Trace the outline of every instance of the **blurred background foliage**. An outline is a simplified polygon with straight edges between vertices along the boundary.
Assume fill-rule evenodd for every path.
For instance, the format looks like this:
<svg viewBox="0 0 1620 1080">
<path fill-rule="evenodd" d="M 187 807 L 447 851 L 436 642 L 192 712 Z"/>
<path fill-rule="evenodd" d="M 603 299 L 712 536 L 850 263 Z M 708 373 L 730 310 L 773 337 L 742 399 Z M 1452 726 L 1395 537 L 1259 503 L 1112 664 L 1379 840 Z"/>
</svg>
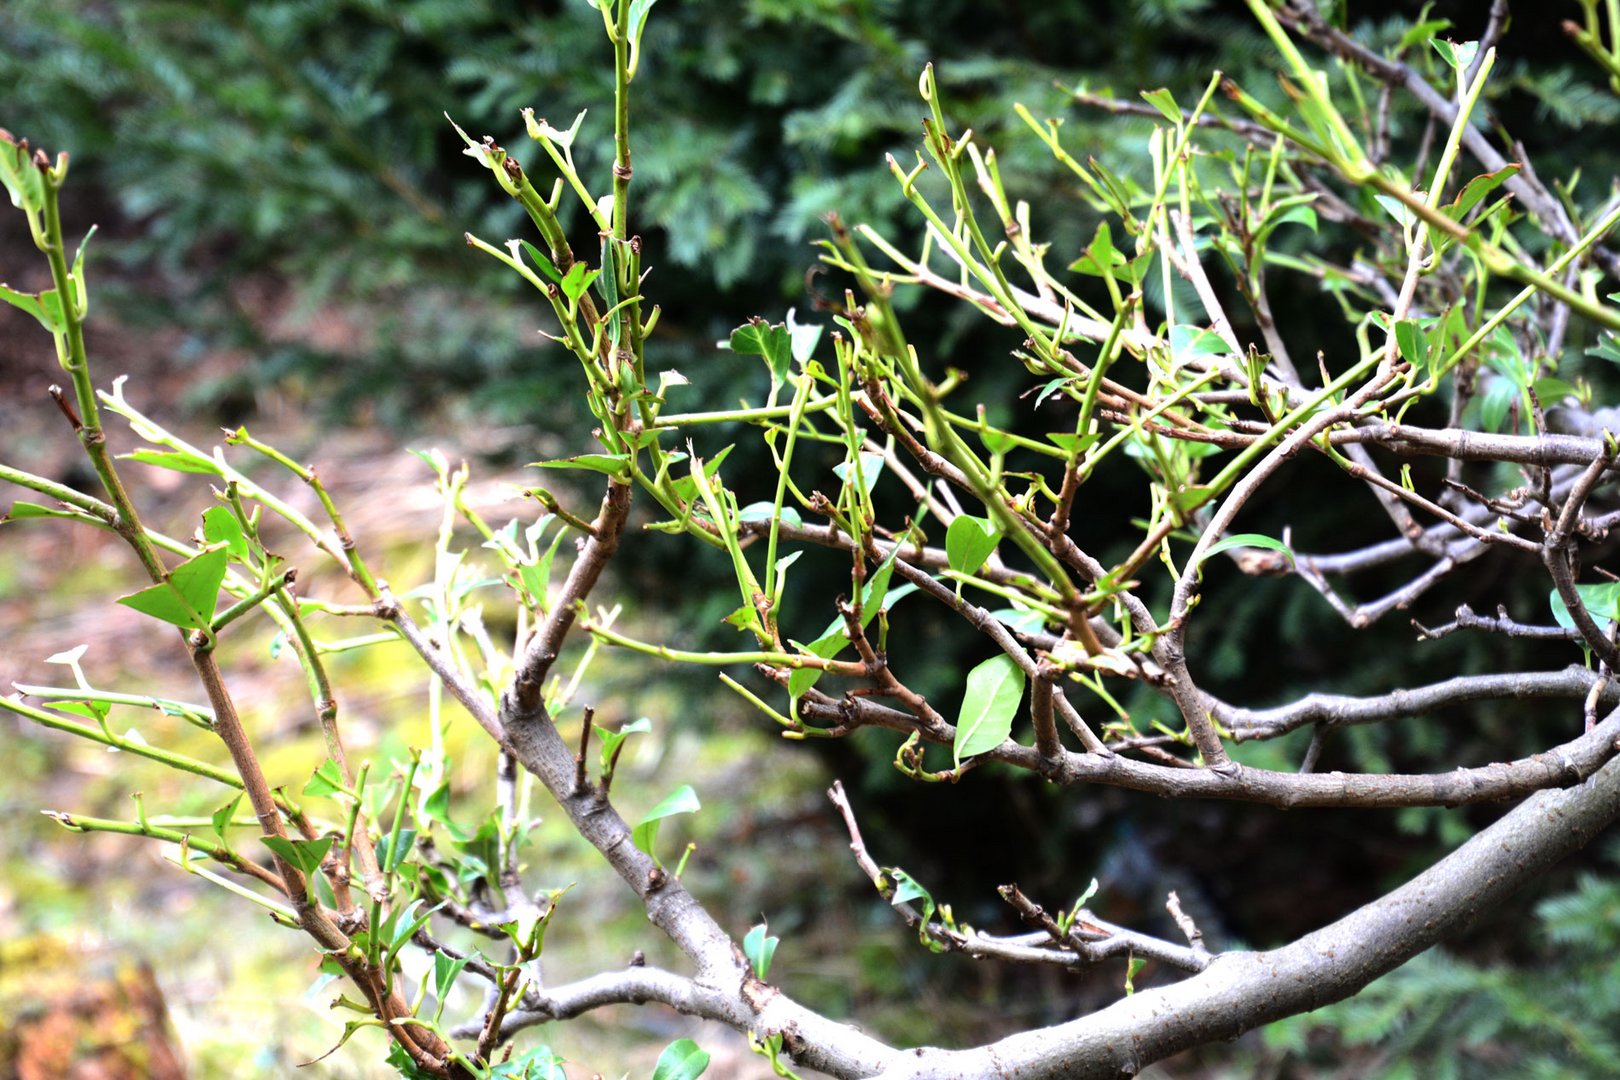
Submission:
<svg viewBox="0 0 1620 1080">
<path fill-rule="evenodd" d="M 424 430 L 456 432 L 457 450 L 497 466 L 581 451 L 588 422 L 569 376 L 546 356 L 541 314 L 497 265 L 464 247 L 461 234 L 523 235 L 520 214 L 465 157 L 443 114 L 539 165 L 517 112 L 526 105 L 561 128 L 586 108 L 580 162 L 603 173 L 612 79 L 600 62 L 600 16 L 581 0 L 220 0 L 12 0 L 0 7 L 0 93 L 5 123 L 37 144 L 74 155 L 68 219 L 103 223 L 94 254 L 98 311 L 127 336 L 166 333 L 163 364 L 198 424 L 285 421 L 381 428 L 411 446 Z M 1070 88 L 1118 94 L 1166 85 L 1185 102 L 1218 67 L 1258 94 L 1276 94 L 1269 50 L 1240 3 L 1197 0 L 988 5 L 960 0 L 663 0 L 650 19 L 635 94 L 635 198 L 662 320 L 648 362 L 692 374 L 689 408 L 717 407 L 763 386 L 760 369 L 713 348 L 742 319 L 797 308 L 803 321 L 846 284 L 810 274 L 828 211 L 905 239 L 916 226 L 882 159 L 913 160 L 923 110 L 914 87 L 923 63 L 937 63 L 952 117 L 996 146 L 1012 196 L 1031 200 L 1039 233 L 1061 254 L 1077 252 L 1099 220 L 1011 107 L 1063 118 L 1066 141 L 1125 173 L 1141 171 L 1146 123 L 1077 108 Z M 1492 812 L 1416 811 L 1387 817 L 1152 803 L 1120 791 L 1053 792 L 1036 782 L 980 770 L 962 791 L 910 785 L 895 773 L 881 732 L 816 750 L 822 768 L 862 785 L 873 833 L 970 922 L 1005 923 L 992 887 L 1013 879 L 1059 903 L 1097 873 L 1110 917 L 1158 921 L 1165 888 L 1176 888 L 1225 943 L 1271 944 L 1332 919 L 1455 846 Z M 1170 1075 L 1312 1075 L 1324 1049 L 1393 1077 L 1406 1061 L 1483 1060 L 1505 1075 L 1552 1060 L 1568 1075 L 1587 1075 L 1620 1003 L 1612 950 L 1578 945 L 1620 921 L 1611 884 L 1570 873 L 1536 933 L 1535 898 L 1487 917 L 1458 953 L 1405 969 L 1359 1001 L 1295 1022 L 1270 1040 L 1183 1061 Z M 995 1036 L 1000 1022 L 1057 1021 L 1116 992 L 1116 986 L 982 971 L 916 953 L 867 894 L 826 880 L 778 891 L 752 880 L 745 899 L 810 932 L 829 905 L 853 908 L 859 969 L 798 973 L 834 1009 L 863 1008 L 877 992 L 912 995 L 912 1007 L 873 1022 L 896 1039 L 957 1042 Z M 1197 658 L 1216 691 L 1258 706 L 1304 688 L 1382 691 L 1409 674 L 1412 630 L 1398 618 L 1355 636 L 1299 582 L 1248 578 L 1211 583 L 1205 610 L 1222 612 Z M 1585 176 L 1571 197 L 1586 204 L 1606 196 L 1616 173 L 1620 106 L 1557 29 L 1574 5 L 1517 13 L 1488 102 L 1495 121 L 1527 145 L 1543 177 Z M 1354 731 L 1329 767 L 1425 770 L 1510 757 L 1543 740 L 1538 725 L 1569 720 L 1481 708 L 1443 732 L 1428 722 Z M 692 562 L 685 546 L 646 536 L 626 592 L 641 635 L 722 633 L 724 565 Z M 936 296 L 905 296 L 909 331 L 931 357 L 969 372 L 974 401 L 1010 402 L 1024 382 L 1008 334 Z M 1292 525 L 1303 546 L 1348 547 L 1383 535 L 1369 504 L 1302 507 L 1282 491 L 1256 527 Z M 1310 282 L 1281 280 L 1273 301 L 1297 357 L 1331 346 L 1346 330 L 1337 306 Z M 1420 646 L 1436 674 L 1571 661 L 1565 651 L 1459 637 Z M 1337 0 L 1322 7 L 1376 48 L 1393 48 L 1420 13 L 1415 3 Z M 1543 604 L 1544 588 L 1511 581 L 1506 561 L 1487 557 L 1444 599 L 1437 621 L 1457 602 Z M 918 685 L 950 686 L 973 657 L 948 627 L 912 659 Z M 704 672 L 659 672 L 693 708 L 670 703 L 668 715 L 708 713 L 720 693 Z M 1477 36 L 1487 5 L 1460 0 L 1424 6 L 1460 39 Z M 1391 131 L 1408 151 L 1423 138 L 1423 122 L 1397 100 Z M 630 663 L 602 676 L 604 698 L 646 680 Z M 1559 1035 L 1529 1036 L 1546 1008 L 1560 1010 Z M 1405 1017 L 1403 1043 L 1372 1038 L 1391 1017 Z M 1288 483 L 1313 486 L 1326 466 L 1302 462 Z M 829 599 L 844 568 L 821 558 Z M 1512 991 L 1526 977 L 1567 996 Z M 825 812 L 791 803 L 784 818 Z M 667 581 L 686 583 L 670 606 Z M 1126 476 L 1119 497 L 1140 498 Z"/>
</svg>

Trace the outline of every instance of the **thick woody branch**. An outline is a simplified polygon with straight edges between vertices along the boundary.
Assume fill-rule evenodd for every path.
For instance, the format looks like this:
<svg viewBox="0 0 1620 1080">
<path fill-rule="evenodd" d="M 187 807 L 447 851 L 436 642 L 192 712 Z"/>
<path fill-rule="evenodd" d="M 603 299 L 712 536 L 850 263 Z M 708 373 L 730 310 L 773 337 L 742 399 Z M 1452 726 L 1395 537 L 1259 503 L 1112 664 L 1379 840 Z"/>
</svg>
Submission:
<svg viewBox="0 0 1620 1080">
<path fill-rule="evenodd" d="M 1021 1033 L 980 1048 L 955 1051 L 929 1049 L 906 1055 L 880 1075 L 881 1080 L 992 1076 L 1008 1080 L 1085 1080 L 1137 1075 L 1145 1066 L 1200 1043 L 1231 1039 L 1263 1024 L 1347 998 L 1380 976 L 1457 931 L 1587 843 L 1620 815 L 1620 762 L 1612 762 L 1586 782 L 1564 791 L 1545 792 L 1533 797 L 1400 889 L 1289 945 L 1263 952 L 1222 954 L 1200 974 L 1164 988 L 1141 991 L 1089 1016 L 1053 1027 Z"/>
<path fill-rule="evenodd" d="M 1615 713 L 1583 735 L 1527 758 L 1434 774 L 1289 773 L 1255 768 L 1231 762 L 1222 770 L 1156 764 L 1114 754 L 1064 752 L 1057 760 L 1045 758 L 1036 749 L 1009 740 L 982 757 L 1021 768 L 1061 785 L 1102 784 L 1173 798 L 1204 798 L 1257 803 L 1287 808 L 1335 806 L 1370 809 L 1415 806 L 1453 806 L 1511 800 L 1542 790 L 1580 784 L 1615 756 L 1620 735 L 1620 713 Z M 909 735 L 918 730 L 911 715 L 861 698 L 830 699 L 812 692 L 800 701 L 800 716 L 830 726 L 879 726 Z M 955 728 L 946 724 L 922 734 L 927 741 L 950 746 Z"/>
</svg>

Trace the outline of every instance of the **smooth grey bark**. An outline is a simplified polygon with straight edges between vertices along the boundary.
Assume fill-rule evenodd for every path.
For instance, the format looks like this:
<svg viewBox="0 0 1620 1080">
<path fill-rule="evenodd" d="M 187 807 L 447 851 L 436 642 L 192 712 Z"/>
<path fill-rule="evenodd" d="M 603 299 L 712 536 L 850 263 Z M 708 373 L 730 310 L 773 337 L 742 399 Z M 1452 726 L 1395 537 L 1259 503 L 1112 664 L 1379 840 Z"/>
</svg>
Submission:
<svg viewBox="0 0 1620 1080">
<path fill-rule="evenodd" d="M 1149 1064 L 1196 1045 L 1234 1037 L 1265 1024 L 1342 1000 L 1455 932 L 1593 838 L 1620 815 L 1620 757 L 1576 787 L 1539 792 L 1406 885 L 1294 943 L 1266 952 L 1222 954 L 1202 973 L 1166 988 L 1140 992 L 1096 1013 L 1058 1026 L 1015 1035 L 984 1047 L 964 1051 L 917 1050 L 878 1075 L 883 1080 L 1077 1080 L 1134 1076 Z"/>
<path fill-rule="evenodd" d="M 692 978 L 642 970 L 599 976 L 566 1014 L 612 1001 L 656 1001 L 762 1035 L 780 1031 L 795 1062 L 840 1077 L 891 1080 L 1041 1080 L 1130 1077 L 1158 1060 L 1194 1046 L 1229 1039 L 1273 1021 L 1342 1000 L 1460 929 L 1563 858 L 1584 846 L 1620 816 L 1620 756 L 1574 786 L 1537 793 L 1405 886 L 1290 944 L 1266 952 L 1222 954 L 1203 972 L 1168 987 L 1139 992 L 1089 1016 L 966 1050 L 894 1049 L 852 1026 L 815 1013 L 753 976 L 728 935 L 690 894 L 629 842 L 629 827 L 591 785 L 578 786 L 573 757 L 542 710 L 523 710 L 509 696 L 502 705 L 509 750 L 546 785 L 584 838 L 591 842 L 646 903 L 649 917 L 697 966 Z M 1620 712 L 1593 731 L 1620 747 Z M 586 987 L 558 988 L 570 1000 Z M 524 1015 L 514 1029 L 547 1017 Z"/>
</svg>

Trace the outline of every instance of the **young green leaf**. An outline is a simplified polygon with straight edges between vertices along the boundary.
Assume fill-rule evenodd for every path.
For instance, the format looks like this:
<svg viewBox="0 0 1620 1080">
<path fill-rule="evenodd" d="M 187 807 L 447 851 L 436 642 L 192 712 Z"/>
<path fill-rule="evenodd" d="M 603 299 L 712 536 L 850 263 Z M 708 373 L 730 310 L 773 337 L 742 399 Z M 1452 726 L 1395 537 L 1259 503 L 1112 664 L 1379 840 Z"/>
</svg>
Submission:
<svg viewBox="0 0 1620 1080">
<path fill-rule="evenodd" d="M 379 865 L 385 873 L 395 872 L 408 859 L 413 850 L 418 830 L 410 828 L 401 828 L 397 833 L 382 837 L 378 842 L 376 850 Z"/>
<path fill-rule="evenodd" d="M 600 756 L 600 764 L 604 770 L 608 768 L 615 754 L 626 738 L 635 733 L 646 733 L 651 731 L 651 719 L 643 717 L 622 727 L 617 731 L 610 731 L 598 725 L 592 725 L 601 743 Z"/>
<path fill-rule="evenodd" d="M 710 1062 L 710 1055 L 699 1048 L 693 1040 L 683 1038 L 668 1045 L 661 1054 L 655 1066 L 652 1080 L 695 1080 L 703 1074 Z"/>
<path fill-rule="evenodd" d="M 560 285 L 563 279 L 562 274 L 558 271 L 550 258 L 538 248 L 527 240 L 523 240 L 520 245 L 534 263 L 550 280 Z"/>
<path fill-rule="evenodd" d="M 56 334 L 65 333 L 66 326 L 59 298 L 54 289 L 39 293 L 26 293 L 0 283 L 0 299 L 5 301 L 35 317 L 47 331 Z"/>
<path fill-rule="evenodd" d="M 1575 589 L 1582 603 L 1596 620 L 1620 621 L 1620 582 L 1606 582 L 1596 584 L 1576 585 Z M 1575 623 L 1561 596 L 1555 589 L 1550 593 L 1549 602 L 1555 622 L 1564 629 L 1575 629 Z"/>
<path fill-rule="evenodd" d="M 434 993 L 438 1003 L 435 1013 L 435 1020 L 441 1015 L 449 994 L 458 976 L 472 958 L 470 953 L 454 959 L 442 952 L 434 952 Z"/>
<path fill-rule="evenodd" d="M 8 135 L 0 136 L 0 184 L 4 185 L 14 206 L 30 214 L 36 214 L 43 209 L 45 202 L 45 182 L 41 170 L 34 162 L 29 151 Z"/>
<path fill-rule="evenodd" d="M 663 819 L 675 815 L 695 812 L 702 807 L 694 790 L 690 785 L 682 785 L 669 795 L 650 811 L 632 828 L 632 841 L 637 848 L 651 856 L 658 862 L 654 849 L 660 824 Z"/>
<path fill-rule="evenodd" d="M 777 936 L 767 936 L 768 924 L 763 923 L 753 926 L 744 938 L 743 947 L 744 954 L 753 968 L 756 976 L 762 980 L 766 978 L 779 941 Z"/>
<path fill-rule="evenodd" d="M 321 863 L 334 841 L 334 837 L 327 836 L 312 840 L 290 840 L 285 837 L 267 836 L 260 837 L 263 843 L 286 862 L 302 871 L 307 876 L 314 875 L 319 869 Z"/>
<path fill-rule="evenodd" d="M 222 475 L 218 465 L 210 459 L 189 453 L 145 449 L 118 455 L 120 460 L 129 460 L 156 467 L 182 472 L 218 476 Z"/>
<path fill-rule="evenodd" d="M 1169 338 L 1172 353 L 1179 364 L 1199 357 L 1221 355 L 1229 352 L 1229 347 L 1220 335 L 1211 330 L 1190 325 L 1179 324 L 1171 327 Z"/>
<path fill-rule="evenodd" d="M 943 947 L 929 936 L 927 929 L 936 909 L 936 904 L 930 892 L 908 873 L 898 867 L 886 867 L 883 872 L 894 880 L 893 895 L 889 898 L 892 906 L 915 901 L 921 906 L 918 934 L 920 942 L 934 952 L 941 951 Z"/>
<path fill-rule="evenodd" d="M 572 303 L 577 304 L 601 271 L 588 270 L 583 262 L 575 262 L 560 282 L 561 289 Z"/>
<path fill-rule="evenodd" d="M 803 648 L 822 659 L 833 659 L 851 641 L 843 632 L 841 621 L 824 635 Z M 802 667 L 794 670 L 789 674 L 788 689 L 791 696 L 798 697 L 814 686 L 825 672 L 822 668 L 810 667 Z"/>
<path fill-rule="evenodd" d="M 793 359 L 802 364 L 806 363 L 811 359 L 823 332 L 823 326 L 819 324 L 801 324 L 796 321 L 794 308 L 787 311 L 786 325 L 791 339 L 791 351 Z"/>
<path fill-rule="evenodd" d="M 794 528 L 802 528 L 802 517 L 796 509 L 790 506 L 784 506 L 778 516 L 774 504 L 770 502 L 755 502 L 745 507 L 739 512 L 738 522 L 745 523 L 768 521 L 775 517 L 784 524 Z"/>
<path fill-rule="evenodd" d="M 530 462 L 529 466 L 553 469 L 583 469 L 602 473 L 622 481 L 628 481 L 630 476 L 628 461 L 628 456 L 623 454 L 604 454 L 588 453 L 552 461 Z"/>
<path fill-rule="evenodd" d="M 1227 536 L 1208 547 L 1197 561 L 1189 563 L 1187 570 L 1190 572 L 1214 555 L 1236 548 L 1258 548 L 1281 552 L 1291 566 L 1294 562 L 1294 555 L 1290 548 L 1280 541 L 1262 534 L 1245 533 Z"/>
<path fill-rule="evenodd" d="M 1142 91 L 1141 96 L 1172 123 L 1179 126 L 1183 119 L 1183 115 L 1172 94 L 1167 88 L 1160 88 L 1150 91 Z"/>
<path fill-rule="evenodd" d="M 787 326 L 782 324 L 769 324 L 759 317 L 755 317 L 745 324 L 732 331 L 728 343 L 734 352 L 744 355 L 758 355 L 764 358 L 771 373 L 773 383 L 780 384 L 785 382 L 790 372 L 793 355 L 792 337 Z"/>
<path fill-rule="evenodd" d="M 314 797 L 324 797 L 342 792 L 345 786 L 338 765 L 329 757 L 316 769 L 302 790 L 302 794 Z"/>
<path fill-rule="evenodd" d="M 960 514 L 951 523 L 947 530 L 946 549 L 950 568 L 960 573 L 973 574 L 984 564 L 999 542 L 1000 532 L 989 519 Z"/>
<path fill-rule="evenodd" d="M 204 540 L 210 545 L 224 544 L 230 557 L 240 563 L 246 563 L 249 557 L 247 540 L 240 523 L 228 507 L 216 506 L 205 510 L 202 515 Z"/>
<path fill-rule="evenodd" d="M 1024 690 L 1025 674 L 1012 658 L 1003 654 L 991 658 L 976 666 L 967 676 L 965 694 L 957 722 L 953 751 L 954 764 L 959 767 L 963 759 L 995 748 L 1008 738 Z"/>
<path fill-rule="evenodd" d="M 211 826 L 214 832 L 222 842 L 227 842 L 227 831 L 233 820 L 236 811 L 245 793 L 239 793 L 234 799 L 215 810 L 211 817 Z"/>
<path fill-rule="evenodd" d="M 562 1067 L 565 1063 L 565 1059 L 555 1054 L 548 1046 L 542 1045 L 496 1065 L 487 1074 L 489 1080 L 569 1080 Z"/>
<path fill-rule="evenodd" d="M 884 467 L 884 460 L 881 454 L 866 452 L 861 452 L 859 456 L 862 482 L 867 493 L 871 492 Z M 852 482 L 854 477 L 853 463 L 848 460 L 833 468 L 833 473 L 843 482 L 847 484 Z"/>
<path fill-rule="evenodd" d="M 212 619 L 220 587 L 225 575 L 228 556 L 224 545 L 205 551 L 171 571 L 168 580 L 133 594 L 119 598 L 118 602 L 161 620 L 186 629 L 202 629 L 207 627 Z"/>
</svg>

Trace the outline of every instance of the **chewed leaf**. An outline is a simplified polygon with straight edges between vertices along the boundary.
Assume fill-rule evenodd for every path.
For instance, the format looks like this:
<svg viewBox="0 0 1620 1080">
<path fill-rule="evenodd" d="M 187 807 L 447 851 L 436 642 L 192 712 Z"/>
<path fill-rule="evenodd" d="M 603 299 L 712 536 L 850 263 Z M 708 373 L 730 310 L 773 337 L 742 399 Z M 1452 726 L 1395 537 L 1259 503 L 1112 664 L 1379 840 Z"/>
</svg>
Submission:
<svg viewBox="0 0 1620 1080">
<path fill-rule="evenodd" d="M 733 330 L 729 339 L 730 348 L 736 353 L 744 355 L 758 355 L 763 357 L 769 368 L 773 382 L 779 384 L 785 381 L 789 373 L 793 356 L 793 340 L 788 326 L 781 324 L 772 325 L 757 317 Z"/>
<path fill-rule="evenodd" d="M 212 620 L 220 588 L 226 573 L 228 552 L 224 544 L 210 549 L 180 565 L 170 572 L 168 580 L 119 599 L 119 603 L 174 625 L 193 630 L 206 628 Z"/>
<path fill-rule="evenodd" d="M 861 452 L 859 455 L 860 475 L 866 492 L 870 493 L 882 472 L 885 464 L 883 456 L 877 453 Z M 846 461 L 832 469 L 837 477 L 846 484 L 852 482 L 854 477 L 854 462 Z"/>
</svg>

